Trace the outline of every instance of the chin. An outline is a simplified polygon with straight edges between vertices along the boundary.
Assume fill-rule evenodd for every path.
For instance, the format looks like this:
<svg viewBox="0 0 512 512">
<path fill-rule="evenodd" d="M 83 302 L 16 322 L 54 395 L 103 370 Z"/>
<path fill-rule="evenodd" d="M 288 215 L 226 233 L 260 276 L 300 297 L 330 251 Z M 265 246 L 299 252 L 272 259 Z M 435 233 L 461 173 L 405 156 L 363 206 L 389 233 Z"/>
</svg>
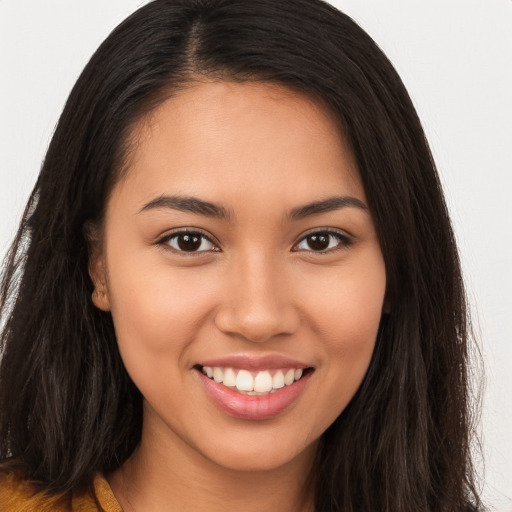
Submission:
<svg viewBox="0 0 512 512">
<path fill-rule="evenodd" d="M 302 441 L 294 440 L 289 437 L 284 441 L 271 434 L 269 439 L 258 438 L 248 441 L 241 442 L 232 438 L 230 442 L 226 439 L 213 445 L 217 448 L 211 453 L 202 453 L 209 459 L 217 465 L 233 471 L 242 472 L 260 472 L 273 471 L 291 464 L 298 463 L 302 465 L 309 458 L 311 464 L 316 454 L 318 441 L 307 444 Z"/>
</svg>

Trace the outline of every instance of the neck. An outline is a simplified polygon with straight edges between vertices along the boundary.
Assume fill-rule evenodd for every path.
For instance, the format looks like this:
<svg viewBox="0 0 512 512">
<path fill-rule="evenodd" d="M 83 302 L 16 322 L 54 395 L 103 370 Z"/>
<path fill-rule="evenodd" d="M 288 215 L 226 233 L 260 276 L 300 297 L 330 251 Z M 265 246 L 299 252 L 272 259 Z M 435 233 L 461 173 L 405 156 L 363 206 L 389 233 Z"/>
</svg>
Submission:
<svg viewBox="0 0 512 512">
<path fill-rule="evenodd" d="M 239 471 L 223 467 L 206 458 L 181 440 L 173 438 L 157 445 L 149 440 L 154 439 L 144 428 L 141 443 L 127 462 L 108 478 L 113 491 L 121 506 L 125 512 L 139 512 L 149 510 L 168 512 L 191 510 L 207 510 L 211 512 L 225 512 L 225 510 L 244 510 L 244 512 L 259 512 L 266 510 L 285 512 L 310 512 L 314 511 L 312 490 L 308 478 L 316 451 L 316 446 L 311 446 L 292 461 L 280 467 L 258 471 Z"/>
</svg>

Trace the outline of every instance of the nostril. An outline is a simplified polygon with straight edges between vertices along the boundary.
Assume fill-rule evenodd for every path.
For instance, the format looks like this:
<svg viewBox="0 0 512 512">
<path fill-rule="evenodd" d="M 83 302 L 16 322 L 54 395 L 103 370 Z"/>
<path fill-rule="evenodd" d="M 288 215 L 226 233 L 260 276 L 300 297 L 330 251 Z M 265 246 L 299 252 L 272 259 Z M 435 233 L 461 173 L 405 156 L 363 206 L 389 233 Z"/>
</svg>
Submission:
<svg viewBox="0 0 512 512">
<path fill-rule="evenodd" d="M 217 313 L 214 322 L 217 328 L 224 333 L 239 336 L 249 341 L 257 343 L 261 343 L 280 335 L 289 335 L 295 333 L 300 322 L 297 314 L 292 311 L 283 311 L 273 308 L 258 311 L 250 310 L 244 310 L 242 306 L 240 308 L 225 306 L 222 310 Z"/>
</svg>

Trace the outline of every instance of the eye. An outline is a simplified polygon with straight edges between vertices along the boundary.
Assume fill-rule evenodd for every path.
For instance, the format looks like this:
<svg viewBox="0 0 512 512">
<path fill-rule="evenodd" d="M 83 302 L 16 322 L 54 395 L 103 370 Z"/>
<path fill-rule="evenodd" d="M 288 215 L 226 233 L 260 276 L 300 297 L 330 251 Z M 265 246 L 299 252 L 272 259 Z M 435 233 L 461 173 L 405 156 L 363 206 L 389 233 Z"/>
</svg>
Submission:
<svg viewBox="0 0 512 512">
<path fill-rule="evenodd" d="M 340 233 L 331 231 L 317 231 L 309 234 L 302 238 L 300 242 L 294 247 L 294 250 L 299 251 L 309 251 L 322 253 L 340 249 L 351 244 L 352 242 L 349 237 Z"/>
<path fill-rule="evenodd" d="M 193 253 L 211 251 L 219 251 L 215 244 L 207 237 L 203 234 L 199 232 L 183 231 L 165 237 L 158 243 L 167 245 L 172 249 L 178 252 L 182 252 Z"/>
</svg>

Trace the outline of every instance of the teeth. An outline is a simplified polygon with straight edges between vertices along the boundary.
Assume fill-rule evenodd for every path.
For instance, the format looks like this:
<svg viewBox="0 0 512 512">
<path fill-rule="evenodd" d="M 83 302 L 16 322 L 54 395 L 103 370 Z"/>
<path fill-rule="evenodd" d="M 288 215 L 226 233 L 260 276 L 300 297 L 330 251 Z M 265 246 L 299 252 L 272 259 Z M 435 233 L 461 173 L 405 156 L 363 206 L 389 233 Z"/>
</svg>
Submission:
<svg viewBox="0 0 512 512">
<path fill-rule="evenodd" d="M 216 382 L 221 383 L 223 382 L 223 371 L 221 368 L 217 367 L 216 366 L 213 370 L 213 378 Z"/>
<path fill-rule="evenodd" d="M 245 370 L 240 370 L 236 378 L 236 386 L 237 390 L 242 391 L 253 391 L 254 381 L 253 377 L 252 377 L 251 373 Z"/>
<path fill-rule="evenodd" d="M 272 390 L 273 384 L 273 379 L 268 371 L 259 372 L 256 376 L 254 383 L 254 392 L 267 392 Z"/>
<path fill-rule="evenodd" d="M 223 384 L 226 386 L 231 387 L 235 387 L 236 385 L 236 376 L 234 372 L 231 368 L 227 368 L 224 373 Z"/>
<path fill-rule="evenodd" d="M 272 387 L 275 389 L 279 389 L 284 387 L 285 385 L 283 372 L 280 369 L 274 376 L 272 380 L 273 380 Z"/>
<path fill-rule="evenodd" d="M 284 377 L 284 382 L 286 386 L 290 385 L 294 382 L 295 376 L 295 370 L 291 369 L 289 370 L 288 370 Z"/>
<path fill-rule="evenodd" d="M 206 366 L 202 368 L 203 373 L 216 382 L 224 385 L 245 394 L 254 395 L 266 395 L 284 387 L 292 384 L 303 376 L 303 369 L 288 369 L 284 374 L 284 370 L 279 370 L 272 376 L 270 370 L 259 371 L 255 375 L 247 370 L 238 370 L 238 372 L 231 368 L 211 367 Z"/>
</svg>

